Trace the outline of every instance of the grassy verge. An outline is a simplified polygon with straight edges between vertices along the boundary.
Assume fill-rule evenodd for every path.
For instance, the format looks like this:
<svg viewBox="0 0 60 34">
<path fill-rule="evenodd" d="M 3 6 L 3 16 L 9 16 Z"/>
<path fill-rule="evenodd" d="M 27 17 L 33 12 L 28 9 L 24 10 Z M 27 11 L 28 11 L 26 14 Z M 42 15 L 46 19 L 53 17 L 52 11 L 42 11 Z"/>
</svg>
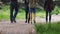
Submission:
<svg viewBox="0 0 60 34">
<path fill-rule="evenodd" d="M 60 22 L 55 22 L 57 23 L 52 23 L 51 26 L 51 28 L 49 28 L 49 24 L 35 24 L 35 28 L 36 34 L 60 34 Z"/>
</svg>

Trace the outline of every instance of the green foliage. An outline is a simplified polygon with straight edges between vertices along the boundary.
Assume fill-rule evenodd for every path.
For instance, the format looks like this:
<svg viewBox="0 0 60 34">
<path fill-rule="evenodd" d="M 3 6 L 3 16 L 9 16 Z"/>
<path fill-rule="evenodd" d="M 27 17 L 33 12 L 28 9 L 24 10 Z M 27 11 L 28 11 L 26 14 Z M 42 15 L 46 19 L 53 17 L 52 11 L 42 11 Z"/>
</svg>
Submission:
<svg viewBox="0 0 60 34">
<path fill-rule="evenodd" d="M 52 12 L 51 14 L 56 14 L 57 16 L 60 12 L 60 10 L 59 6 L 55 6 L 55 8 Z"/>
<path fill-rule="evenodd" d="M 57 23 L 53 23 L 52 22 L 51 27 L 50 29 L 48 24 L 35 24 L 35 28 L 36 34 L 60 34 L 60 22 L 55 22 Z"/>
</svg>

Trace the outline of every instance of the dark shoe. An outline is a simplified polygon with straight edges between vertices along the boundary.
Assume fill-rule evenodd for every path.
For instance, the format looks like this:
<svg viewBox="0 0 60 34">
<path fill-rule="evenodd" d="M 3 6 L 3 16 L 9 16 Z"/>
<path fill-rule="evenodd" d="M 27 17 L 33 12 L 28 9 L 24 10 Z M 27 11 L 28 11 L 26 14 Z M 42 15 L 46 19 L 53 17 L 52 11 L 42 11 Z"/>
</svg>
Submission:
<svg viewBox="0 0 60 34">
<path fill-rule="evenodd" d="M 10 19 L 11 23 L 13 23 L 13 19 Z"/>
<path fill-rule="evenodd" d="M 27 21 L 24 22 L 27 23 Z"/>
<path fill-rule="evenodd" d="M 16 20 L 14 20 L 14 23 L 16 23 Z"/>
<path fill-rule="evenodd" d="M 13 21 L 10 22 L 13 23 Z"/>
</svg>

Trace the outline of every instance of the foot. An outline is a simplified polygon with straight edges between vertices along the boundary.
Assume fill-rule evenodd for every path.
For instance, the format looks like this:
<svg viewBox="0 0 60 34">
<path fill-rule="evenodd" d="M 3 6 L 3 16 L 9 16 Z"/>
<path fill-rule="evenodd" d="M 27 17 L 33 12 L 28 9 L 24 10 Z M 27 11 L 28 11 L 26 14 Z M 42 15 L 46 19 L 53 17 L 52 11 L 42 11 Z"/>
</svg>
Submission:
<svg viewBox="0 0 60 34">
<path fill-rule="evenodd" d="M 13 19 L 10 19 L 11 23 L 13 23 Z"/>
<path fill-rule="evenodd" d="M 27 23 L 27 21 L 24 22 Z"/>
<path fill-rule="evenodd" d="M 10 22 L 13 23 L 13 21 Z"/>
<path fill-rule="evenodd" d="M 16 20 L 14 20 L 14 23 L 16 23 Z"/>
</svg>

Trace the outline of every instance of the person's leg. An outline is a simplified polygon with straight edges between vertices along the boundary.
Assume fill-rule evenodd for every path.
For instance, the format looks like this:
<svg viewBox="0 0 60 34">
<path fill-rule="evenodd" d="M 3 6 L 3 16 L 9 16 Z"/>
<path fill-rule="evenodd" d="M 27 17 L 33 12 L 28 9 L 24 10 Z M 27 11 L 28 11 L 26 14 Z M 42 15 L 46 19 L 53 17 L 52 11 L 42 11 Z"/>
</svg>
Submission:
<svg viewBox="0 0 60 34">
<path fill-rule="evenodd" d="M 28 24 L 30 21 L 30 13 L 28 11 Z"/>
<path fill-rule="evenodd" d="M 13 22 L 13 10 L 14 8 L 12 4 L 10 4 L 10 20 L 12 24 Z"/>
<path fill-rule="evenodd" d="M 26 19 L 25 23 L 27 23 L 28 16 L 28 12 L 26 8 L 25 10 L 26 14 Z"/>
<path fill-rule="evenodd" d="M 32 25 L 32 8 L 30 8 L 30 21 Z"/>
<path fill-rule="evenodd" d="M 51 22 L 51 12 L 53 11 L 49 11 L 49 22 Z"/>
<path fill-rule="evenodd" d="M 35 19 L 36 17 L 36 13 L 34 13 L 34 23 L 36 23 Z"/>
<path fill-rule="evenodd" d="M 49 10 L 49 28 L 51 28 L 51 12 L 53 12 Z"/>
<path fill-rule="evenodd" d="M 36 17 L 36 10 L 37 9 L 33 8 L 34 16 L 34 23 L 36 23 L 35 19 Z"/>
<path fill-rule="evenodd" d="M 32 25 L 32 13 L 30 13 L 30 19 Z"/>
<path fill-rule="evenodd" d="M 28 8 L 28 16 L 27 14 L 28 19 L 27 17 L 28 23 L 30 22 L 30 18 L 29 7 Z"/>
<path fill-rule="evenodd" d="M 17 15 L 18 11 L 18 7 L 15 7 L 14 19 L 15 24 L 16 22 L 16 20 L 15 19 Z"/>
<path fill-rule="evenodd" d="M 46 24 L 48 21 L 48 10 L 46 10 Z"/>
</svg>

